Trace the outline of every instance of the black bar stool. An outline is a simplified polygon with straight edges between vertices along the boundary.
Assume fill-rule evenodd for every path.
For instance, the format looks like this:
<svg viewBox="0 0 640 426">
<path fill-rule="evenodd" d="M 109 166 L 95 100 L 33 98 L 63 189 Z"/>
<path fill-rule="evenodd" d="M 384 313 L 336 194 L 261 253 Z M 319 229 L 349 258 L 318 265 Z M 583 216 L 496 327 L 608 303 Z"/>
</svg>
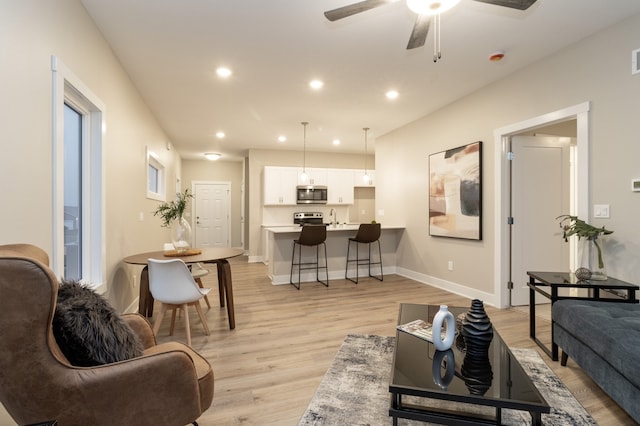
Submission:
<svg viewBox="0 0 640 426">
<path fill-rule="evenodd" d="M 293 241 L 293 246 L 292 261 L 290 277 L 290 283 L 300 290 L 301 276 L 301 270 L 310 269 L 316 269 L 316 280 L 326 286 L 329 287 L 328 266 L 328 260 L 326 248 L 326 235 L 327 231 L 325 225 L 316 225 L 308 224 L 303 226 L 299 239 Z M 302 262 L 302 246 L 311 247 L 316 246 L 316 262 Z M 319 247 L 322 243 L 324 247 L 325 266 L 320 266 L 319 261 Z M 326 273 L 326 283 L 319 279 L 319 269 L 325 269 Z M 298 266 L 298 283 L 293 283 L 293 272 L 295 266 Z M 298 247 L 298 263 L 295 262 L 296 247 Z"/>
<path fill-rule="evenodd" d="M 369 276 L 383 282 L 382 260 L 380 243 L 379 239 L 381 234 L 381 225 L 378 223 L 372 223 L 370 224 L 360 224 L 359 228 L 355 237 L 349 238 L 345 274 L 345 278 L 357 284 L 359 276 L 359 265 L 368 265 L 368 272 Z M 371 255 L 371 244 L 377 241 L 379 254 L 379 262 L 373 262 Z M 364 259 L 359 258 L 359 244 L 368 244 L 368 258 Z M 348 276 L 349 263 L 356 263 L 356 275 L 355 280 Z M 352 241 L 356 243 L 356 254 L 355 259 L 350 259 L 350 250 Z M 376 276 L 371 274 L 371 265 L 380 265 L 380 275 Z"/>
</svg>

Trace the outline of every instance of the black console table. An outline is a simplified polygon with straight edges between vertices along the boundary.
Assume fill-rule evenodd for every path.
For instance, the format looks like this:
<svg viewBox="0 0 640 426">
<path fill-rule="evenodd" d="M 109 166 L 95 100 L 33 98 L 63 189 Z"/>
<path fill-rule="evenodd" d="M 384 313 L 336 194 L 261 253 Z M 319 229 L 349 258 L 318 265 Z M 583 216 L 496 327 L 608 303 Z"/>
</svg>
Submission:
<svg viewBox="0 0 640 426">
<path fill-rule="evenodd" d="M 528 271 L 530 299 L 530 336 L 545 353 L 554 361 L 558 361 L 558 347 L 554 340 L 553 331 L 553 316 L 551 320 L 551 350 L 536 337 L 535 294 L 539 293 L 549 299 L 552 305 L 558 300 L 567 299 L 586 299 L 622 303 L 638 303 L 636 292 L 640 287 L 636 285 L 610 277 L 606 280 L 578 280 L 574 274 L 559 272 L 534 272 Z M 587 289 L 587 295 L 581 296 L 573 296 L 559 295 L 559 289 Z M 615 290 L 615 297 L 602 298 L 601 291 Z"/>
</svg>

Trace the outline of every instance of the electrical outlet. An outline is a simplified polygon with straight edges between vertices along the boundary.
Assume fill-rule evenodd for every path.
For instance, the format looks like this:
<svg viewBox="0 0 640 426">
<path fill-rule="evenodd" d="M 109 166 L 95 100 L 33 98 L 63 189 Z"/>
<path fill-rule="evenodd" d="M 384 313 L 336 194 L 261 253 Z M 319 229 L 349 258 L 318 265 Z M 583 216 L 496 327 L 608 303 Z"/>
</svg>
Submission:
<svg viewBox="0 0 640 426">
<path fill-rule="evenodd" d="M 453 271 L 453 262 L 454 261 L 450 260 L 448 262 L 448 269 L 449 271 Z"/>
</svg>

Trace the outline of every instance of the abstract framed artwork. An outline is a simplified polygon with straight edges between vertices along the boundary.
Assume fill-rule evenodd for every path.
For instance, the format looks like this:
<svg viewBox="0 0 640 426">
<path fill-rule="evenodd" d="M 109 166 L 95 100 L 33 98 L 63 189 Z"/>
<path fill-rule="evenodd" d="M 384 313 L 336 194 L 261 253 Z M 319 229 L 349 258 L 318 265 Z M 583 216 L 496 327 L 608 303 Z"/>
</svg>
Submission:
<svg viewBox="0 0 640 426">
<path fill-rule="evenodd" d="M 478 141 L 469 144 L 430 155 L 429 160 L 429 231 L 431 236 L 437 236 L 476 240 L 482 240 L 482 142 Z"/>
</svg>

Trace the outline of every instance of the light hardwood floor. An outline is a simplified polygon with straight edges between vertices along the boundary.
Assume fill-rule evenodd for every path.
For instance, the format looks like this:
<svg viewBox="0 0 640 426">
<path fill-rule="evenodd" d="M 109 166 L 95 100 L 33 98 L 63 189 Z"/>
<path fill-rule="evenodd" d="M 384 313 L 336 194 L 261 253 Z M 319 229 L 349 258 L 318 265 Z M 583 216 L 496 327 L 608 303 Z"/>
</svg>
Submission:
<svg viewBox="0 0 640 426">
<path fill-rule="evenodd" d="M 210 292 L 211 310 L 204 308 L 211 334 L 206 336 L 193 309 L 190 313 L 192 346 L 209 360 L 213 367 L 215 376 L 215 392 L 212 406 L 198 421 L 201 426 L 222 425 L 297 425 L 299 420 L 333 359 L 347 333 L 394 335 L 399 303 L 446 304 L 452 306 L 470 306 L 469 299 L 396 275 L 385 276 L 384 282 L 366 278 L 357 285 L 345 280 L 331 280 L 329 289 L 317 283 L 303 283 L 301 291 L 289 285 L 273 286 L 268 279 L 265 264 L 247 263 L 246 258 L 231 259 L 237 329 L 229 331 L 226 310 L 219 308 L 217 290 Z M 589 379 L 571 359 L 565 368 L 539 351 L 542 357 L 601 426 L 632 425 L 636 423 Z M 528 314 L 526 309 L 498 309 L 486 307 L 494 327 L 511 347 L 538 349 L 528 336 Z M 168 336 L 169 320 L 166 316 L 158 335 L 158 341 L 185 340 L 182 324 L 179 320 L 173 337 Z M 540 335 L 547 335 L 551 323 L 543 315 L 538 322 Z M 202 279 L 206 285 L 217 289 L 214 265 L 213 272 Z M 381 424 L 392 424 L 388 417 L 381 420 Z"/>
</svg>

